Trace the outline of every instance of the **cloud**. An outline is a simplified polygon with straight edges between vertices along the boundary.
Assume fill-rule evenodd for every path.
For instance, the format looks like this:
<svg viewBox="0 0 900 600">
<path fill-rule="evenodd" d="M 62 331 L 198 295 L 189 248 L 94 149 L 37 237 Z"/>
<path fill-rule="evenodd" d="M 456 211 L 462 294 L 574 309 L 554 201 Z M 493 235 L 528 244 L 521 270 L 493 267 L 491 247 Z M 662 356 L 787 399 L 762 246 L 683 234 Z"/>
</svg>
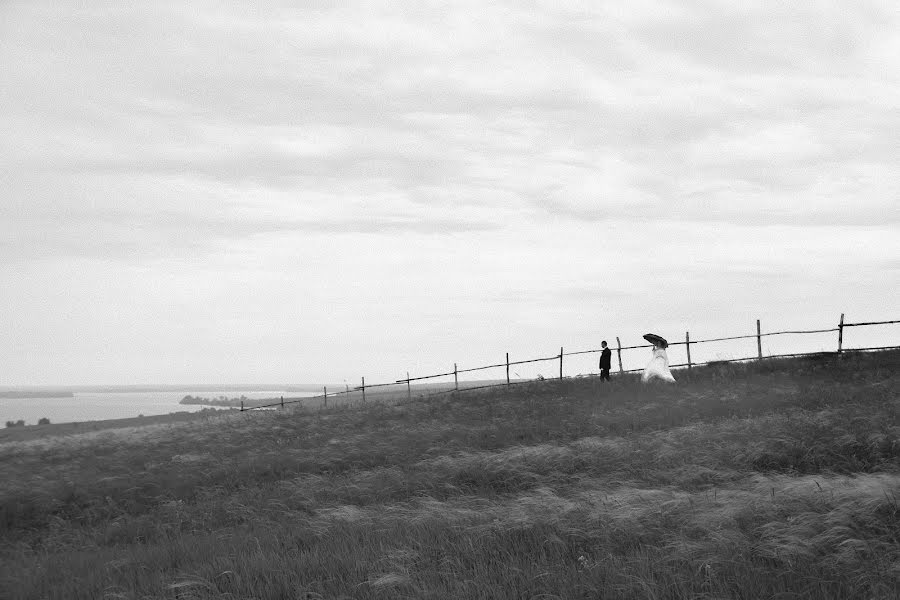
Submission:
<svg viewBox="0 0 900 600">
<path fill-rule="evenodd" d="M 303 195 L 329 193 L 342 182 L 392 190 L 418 202 L 489 202 L 576 219 L 631 218 L 719 219 L 777 223 L 806 214 L 810 223 L 835 223 L 845 217 L 834 205 L 854 203 L 851 224 L 871 224 L 897 218 L 885 198 L 893 192 L 889 135 L 899 124 L 894 107 L 898 88 L 888 80 L 890 12 L 886 4 L 745 7 L 723 2 L 645 3 L 621 12 L 614 5 L 470 7 L 472 11 L 403 6 L 307 7 L 273 4 L 255 11 L 238 5 L 227 11 L 162 3 L 139 10 L 110 3 L 71 13 L 54 4 L 16 4 L 0 56 L 11 67 L 2 123 L 12 135 L 0 144 L 18 171 L 45 172 L 63 182 L 78 175 L 207 181 L 214 190 L 259 186 Z M 809 208 L 778 211 L 788 197 Z M 41 201 L 23 190 L 24 202 Z"/>
<path fill-rule="evenodd" d="M 399 234 L 434 235 L 442 236 L 493 231 L 500 226 L 492 221 L 480 221 L 457 218 L 419 218 L 414 215 L 400 216 L 373 215 L 369 217 L 334 218 L 318 220 L 260 218 L 243 220 L 229 217 L 202 216 L 168 212 L 159 212 L 154 214 L 109 214 L 98 216 L 84 214 L 61 221 L 50 219 L 19 220 L 15 229 L 7 230 L 0 241 L 1 261 L 12 261 L 61 257 L 74 257 L 113 260 L 141 261 L 151 258 L 173 257 L 180 254 L 206 254 L 219 251 L 231 244 L 261 236 L 291 234 L 309 236 L 395 235 Z"/>
</svg>

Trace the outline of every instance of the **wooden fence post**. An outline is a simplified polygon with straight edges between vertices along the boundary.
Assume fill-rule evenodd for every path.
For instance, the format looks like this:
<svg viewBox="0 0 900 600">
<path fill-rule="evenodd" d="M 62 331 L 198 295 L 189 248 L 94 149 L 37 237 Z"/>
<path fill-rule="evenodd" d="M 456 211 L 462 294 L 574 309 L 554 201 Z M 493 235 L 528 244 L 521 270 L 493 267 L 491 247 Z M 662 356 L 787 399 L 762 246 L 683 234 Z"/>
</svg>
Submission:
<svg viewBox="0 0 900 600">
<path fill-rule="evenodd" d="M 242 399 L 241 402 L 240 412 L 244 412 L 244 403 Z"/>
<path fill-rule="evenodd" d="M 838 342 L 838 351 L 837 349 L 838 354 L 842 354 L 842 339 L 844 324 L 844 313 L 841 313 L 839 325 L 838 329 L 839 333 Z"/>
<path fill-rule="evenodd" d="M 506 356 L 506 379 L 507 387 L 511 386 L 510 385 L 509 364 L 509 354 L 507 351 Z"/>
<path fill-rule="evenodd" d="M 327 386 L 323 386 L 323 397 L 324 405 L 327 409 Z"/>
<path fill-rule="evenodd" d="M 757 333 L 758 355 L 758 359 L 760 360 L 762 359 L 761 340 L 761 328 L 760 321 L 758 318 L 756 322 L 757 326 Z"/>
<path fill-rule="evenodd" d="M 411 386 L 409 372 L 407 372 L 407 376 L 408 396 L 408 401 L 411 401 Z"/>
<path fill-rule="evenodd" d="M 284 406 L 284 399 L 282 395 L 281 397 L 281 407 L 283 410 Z"/>
<path fill-rule="evenodd" d="M 689 332 L 686 332 L 686 340 L 685 345 L 686 343 L 687 359 L 687 365 L 690 373 L 692 367 L 690 351 L 690 343 Z"/>
<path fill-rule="evenodd" d="M 365 390 L 365 380 L 364 376 L 361 378 L 362 382 L 361 388 L 362 390 L 362 397 L 364 403 L 366 401 Z"/>
<path fill-rule="evenodd" d="M 457 392 L 459 391 L 458 384 L 458 374 L 457 363 L 454 363 L 454 379 L 455 391 Z"/>
<path fill-rule="evenodd" d="M 617 353 L 618 357 L 619 369 L 620 373 L 624 373 L 622 362 L 621 347 L 621 343 L 619 338 L 618 336 L 616 337 L 617 343 Z"/>
<path fill-rule="evenodd" d="M 559 379 L 562 380 L 563 378 L 563 347 L 561 347 L 560 350 L 560 364 Z"/>
</svg>

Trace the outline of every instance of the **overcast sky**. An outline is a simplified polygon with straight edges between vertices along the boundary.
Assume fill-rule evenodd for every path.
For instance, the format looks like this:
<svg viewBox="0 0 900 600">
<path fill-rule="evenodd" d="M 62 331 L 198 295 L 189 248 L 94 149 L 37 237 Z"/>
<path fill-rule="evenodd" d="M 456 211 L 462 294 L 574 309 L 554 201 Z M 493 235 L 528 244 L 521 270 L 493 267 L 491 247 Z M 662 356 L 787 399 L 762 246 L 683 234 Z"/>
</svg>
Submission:
<svg viewBox="0 0 900 600">
<path fill-rule="evenodd" d="M 213 382 L 373 382 L 499 362 L 508 350 L 513 360 L 595 348 L 603 338 L 635 345 L 648 330 L 676 339 L 733 335 L 763 330 L 834 327 L 842 311 L 850 321 L 900 318 L 900 16 L 896 1 L 806 2 L 687 1 L 452 3 L 216 2 L 95 2 L 2 0 L 0 21 L 0 385 Z M 900 342 L 900 326 L 849 334 L 850 343 Z M 765 343 L 768 352 L 789 349 L 775 337 Z M 744 353 L 719 344 L 716 357 Z M 814 343 L 832 349 L 835 335 Z"/>
</svg>

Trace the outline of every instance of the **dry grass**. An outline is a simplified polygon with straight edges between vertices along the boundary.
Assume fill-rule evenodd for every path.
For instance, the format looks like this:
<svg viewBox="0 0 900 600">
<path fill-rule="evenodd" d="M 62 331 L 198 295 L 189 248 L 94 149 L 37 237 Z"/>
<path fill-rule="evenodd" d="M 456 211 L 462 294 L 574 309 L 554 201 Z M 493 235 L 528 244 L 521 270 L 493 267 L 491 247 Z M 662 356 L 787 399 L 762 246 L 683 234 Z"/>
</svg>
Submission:
<svg viewBox="0 0 900 600">
<path fill-rule="evenodd" d="M 886 353 L 840 359 L 796 360 L 700 369 L 675 386 L 641 387 L 630 376 L 606 385 L 592 379 L 542 383 L 505 390 L 332 409 L 220 415 L 183 422 L 0 443 L 0 597 L 11 598 L 643 598 L 896 598 L 900 589 L 900 353 Z"/>
</svg>

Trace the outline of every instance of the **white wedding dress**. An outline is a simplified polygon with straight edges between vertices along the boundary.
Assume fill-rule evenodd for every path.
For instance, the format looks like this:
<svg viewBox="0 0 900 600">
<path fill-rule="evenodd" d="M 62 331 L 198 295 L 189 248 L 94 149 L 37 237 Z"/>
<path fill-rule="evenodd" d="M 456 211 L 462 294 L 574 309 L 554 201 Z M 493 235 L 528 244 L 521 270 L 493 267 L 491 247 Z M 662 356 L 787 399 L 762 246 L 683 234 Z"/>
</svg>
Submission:
<svg viewBox="0 0 900 600">
<path fill-rule="evenodd" d="M 663 381 L 672 382 L 676 382 L 669 369 L 669 361 L 666 353 L 664 349 L 659 347 L 655 347 L 652 352 L 652 359 L 643 372 L 641 379 L 642 383 L 646 383 L 653 378 L 658 378 Z"/>
</svg>

